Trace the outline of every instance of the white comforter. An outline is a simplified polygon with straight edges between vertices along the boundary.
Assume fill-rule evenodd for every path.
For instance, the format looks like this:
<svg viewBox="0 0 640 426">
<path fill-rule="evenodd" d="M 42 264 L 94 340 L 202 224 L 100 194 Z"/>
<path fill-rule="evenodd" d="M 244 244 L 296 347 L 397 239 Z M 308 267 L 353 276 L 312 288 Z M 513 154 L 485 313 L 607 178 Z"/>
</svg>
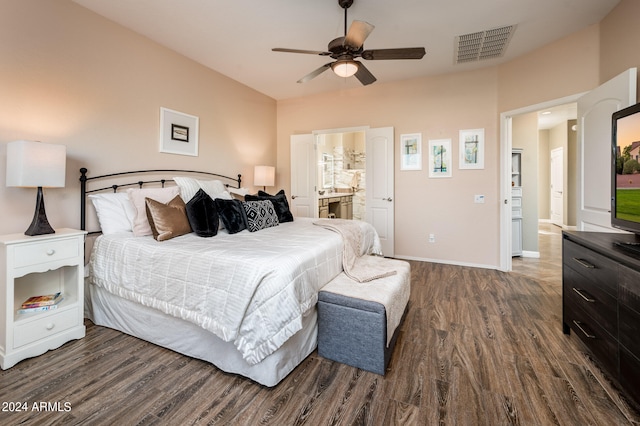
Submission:
<svg viewBox="0 0 640 426">
<path fill-rule="evenodd" d="M 255 365 L 278 348 L 302 327 L 302 316 L 316 304 L 318 290 L 342 271 L 342 240 L 338 234 L 313 225 L 311 219 L 298 218 L 293 222 L 251 233 L 246 230 L 232 236 L 222 231 L 215 237 L 203 238 L 190 234 L 159 243 L 151 237 L 134 237 L 126 234 L 104 235 L 96 239 L 90 261 L 91 283 L 121 297 L 159 310 L 165 313 L 194 323 L 213 333 L 225 341 L 233 342 L 248 363 Z M 364 235 L 362 253 L 380 253 L 380 244 L 374 228 L 362 221 Z"/>
</svg>

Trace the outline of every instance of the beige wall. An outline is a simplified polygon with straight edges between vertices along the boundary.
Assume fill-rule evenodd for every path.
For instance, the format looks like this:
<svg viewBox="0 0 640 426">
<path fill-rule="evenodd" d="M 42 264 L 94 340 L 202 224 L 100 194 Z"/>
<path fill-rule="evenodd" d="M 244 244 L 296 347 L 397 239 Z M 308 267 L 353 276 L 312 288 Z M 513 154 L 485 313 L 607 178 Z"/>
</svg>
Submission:
<svg viewBox="0 0 640 426">
<path fill-rule="evenodd" d="M 265 96 L 119 26 L 69 1 L 0 0 L 0 143 L 0 233 L 24 232 L 31 220 L 35 203 L 35 189 L 5 188 L 5 164 L 6 142 L 19 139 L 38 140 L 66 145 L 68 150 L 66 188 L 44 190 L 48 217 L 54 227 L 79 227 L 78 169 L 84 165 L 92 174 L 144 168 L 181 168 L 211 171 L 231 175 L 242 173 L 248 186 L 252 186 L 253 164 L 276 164 L 276 101 Z M 165 107 L 197 116 L 200 120 L 200 155 L 196 157 L 159 153 L 159 107 Z"/>
<path fill-rule="evenodd" d="M 592 25 L 565 38 L 536 50 L 530 54 L 524 55 L 499 67 L 498 107 L 500 112 L 504 112 L 588 91 L 595 87 L 599 84 L 598 72 L 599 62 L 599 25 Z"/>
<path fill-rule="evenodd" d="M 599 65 L 600 83 L 603 83 L 619 74 L 625 70 L 634 67 L 640 67 L 640 50 L 637 45 L 640 38 L 640 26 L 638 22 L 640 15 L 640 0 L 622 0 L 618 6 L 611 11 L 609 15 L 600 22 L 600 60 Z M 640 84 L 638 90 L 640 100 Z"/>
<path fill-rule="evenodd" d="M 547 128 L 543 130 L 538 131 L 538 156 L 540 160 L 538 166 L 538 216 L 539 220 L 550 220 L 550 161 L 544 161 L 550 158 L 550 153 L 549 142 L 550 132 Z"/>
<path fill-rule="evenodd" d="M 298 133 L 309 133 L 313 130 L 359 126 L 381 127 L 394 126 L 397 151 L 395 155 L 395 256 L 448 261 L 455 260 L 462 263 L 478 265 L 495 265 L 498 254 L 498 178 L 497 107 L 496 103 L 497 85 L 495 67 L 479 71 L 444 75 L 394 83 L 381 83 L 354 90 L 278 102 L 278 166 L 284 170 L 289 164 L 289 136 Z M 485 128 L 485 170 L 458 170 L 458 130 Z M 452 178 L 432 179 L 428 177 L 427 163 L 428 139 L 452 138 L 453 163 Z M 399 136 L 407 133 L 422 133 L 423 171 L 400 171 Z M 486 204 L 473 204 L 473 194 L 485 194 Z M 436 236 L 436 243 L 426 242 L 431 232 Z"/>
</svg>

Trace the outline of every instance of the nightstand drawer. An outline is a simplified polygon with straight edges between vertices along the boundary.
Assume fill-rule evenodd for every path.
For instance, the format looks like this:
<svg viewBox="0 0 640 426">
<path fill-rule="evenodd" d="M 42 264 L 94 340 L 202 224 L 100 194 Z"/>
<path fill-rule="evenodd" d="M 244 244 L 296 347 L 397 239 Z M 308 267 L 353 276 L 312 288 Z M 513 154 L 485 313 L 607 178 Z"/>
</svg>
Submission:
<svg viewBox="0 0 640 426">
<path fill-rule="evenodd" d="M 69 238 L 71 239 L 54 240 L 20 245 L 15 247 L 14 267 L 18 268 L 26 266 L 33 265 L 75 257 L 79 255 L 79 247 L 77 238 Z"/>
<path fill-rule="evenodd" d="M 79 325 L 78 318 L 79 318 L 78 307 L 65 311 L 35 319 L 26 323 L 14 326 L 14 349 L 39 340 Z"/>
</svg>

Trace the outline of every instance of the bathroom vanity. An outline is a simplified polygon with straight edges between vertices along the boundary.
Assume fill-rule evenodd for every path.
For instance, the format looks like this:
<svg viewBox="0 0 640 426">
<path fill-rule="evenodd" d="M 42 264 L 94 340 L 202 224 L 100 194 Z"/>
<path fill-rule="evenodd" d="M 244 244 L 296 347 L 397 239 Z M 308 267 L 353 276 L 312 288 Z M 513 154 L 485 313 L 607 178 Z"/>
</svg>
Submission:
<svg viewBox="0 0 640 426">
<path fill-rule="evenodd" d="M 338 192 L 329 192 L 319 196 L 318 200 L 319 214 L 319 218 L 330 218 L 353 219 L 353 193 L 351 192 L 346 193 Z"/>
</svg>

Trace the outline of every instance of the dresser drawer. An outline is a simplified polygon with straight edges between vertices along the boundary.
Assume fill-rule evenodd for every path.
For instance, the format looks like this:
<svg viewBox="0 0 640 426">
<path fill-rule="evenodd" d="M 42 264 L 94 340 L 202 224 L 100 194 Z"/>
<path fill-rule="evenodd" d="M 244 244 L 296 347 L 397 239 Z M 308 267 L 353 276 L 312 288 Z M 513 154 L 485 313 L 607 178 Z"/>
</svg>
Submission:
<svg viewBox="0 0 640 426">
<path fill-rule="evenodd" d="M 566 239 L 563 242 L 563 265 L 573 269 L 592 282 L 596 283 L 613 296 L 617 298 L 617 270 L 618 266 L 614 261 Z"/>
<path fill-rule="evenodd" d="M 638 327 L 640 323 L 640 313 L 630 309 L 625 305 L 619 305 L 619 338 L 620 344 L 637 356 L 640 357 L 640 340 L 638 334 Z"/>
<path fill-rule="evenodd" d="M 14 348 L 17 348 L 66 330 L 79 325 L 79 318 L 78 307 L 50 315 L 40 314 L 39 318 L 35 318 L 31 321 L 15 326 L 14 331 Z"/>
<path fill-rule="evenodd" d="M 621 385 L 636 401 L 640 401 L 640 386 L 637 385 L 640 383 L 640 360 L 623 348 L 620 349 L 620 377 L 619 381 Z"/>
<path fill-rule="evenodd" d="M 23 244 L 15 247 L 14 266 L 17 268 L 76 257 L 79 255 L 79 246 L 77 238 L 71 238 L 67 239 L 61 239 Z"/>
<path fill-rule="evenodd" d="M 563 320 L 583 342 L 593 354 L 603 368 L 615 378 L 618 374 L 618 344 L 614 337 L 609 334 L 589 317 L 583 310 L 564 304 L 563 307 Z"/>
<path fill-rule="evenodd" d="M 621 265 L 619 267 L 618 278 L 619 282 L 618 287 L 618 297 L 619 303 L 640 314 L 640 273 L 631 269 Z"/>
<path fill-rule="evenodd" d="M 617 303 L 615 298 L 610 294 L 600 285 L 588 278 L 577 272 L 572 268 L 563 268 L 563 302 L 573 306 L 582 309 L 590 318 L 592 322 L 596 322 L 613 336 L 617 336 Z"/>
</svg>

